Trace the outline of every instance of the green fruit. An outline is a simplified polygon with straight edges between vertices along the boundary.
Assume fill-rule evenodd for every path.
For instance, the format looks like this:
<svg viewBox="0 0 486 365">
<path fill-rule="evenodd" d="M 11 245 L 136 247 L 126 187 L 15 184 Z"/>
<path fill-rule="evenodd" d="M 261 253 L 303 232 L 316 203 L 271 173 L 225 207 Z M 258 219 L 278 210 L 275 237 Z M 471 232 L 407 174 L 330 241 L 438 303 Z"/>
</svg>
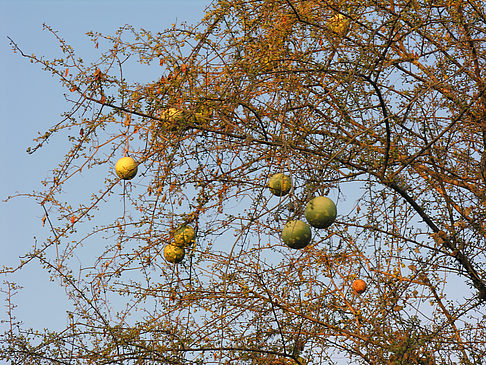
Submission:
<svg viewBox="0 0 486 365">
<path fill-rule="evenodd" d="M 337 210 L 335 205 L 333 201 L 326 197 L 319 196 L 310 200 L 307 204 L 305 210 L 305 215 L 307 222 L 311 225 L 316 228 L 326 228 L 330 226 L 335 220 L 337 215 Z"/>
<path fill-rule="evenodd" d="M 177 263 L 181 262 L 184 258 L 185 254 L 185 252 L 184 248 L 176 246 L 172 244 L 168 244 L 164 249 L 164 256 L 167 261 L 171 263 Z"/>
<path fill-rule="evenodd" d="M 212 120 L 213 116 L 213 110 L 207 107 L 202 107 L 195 113 L 194 118 L 194 123 L 197 124 L 204 124 Z"/>
<path fill-rule="evenodd" d="M 174 234 L 174 243 L 176 246 L 183 247 L 187 247 L 196 241 L 195 240 L 196 234 L 194 229 L 190 226 L 189 225 L 185 225 L 176 230 Z"/>
<path fill-rule="evenodd" d="M 137 174 L 138 168 L 138 166 L 134 159 L 130 157 L 121 157 L 117 162 L 115 166 L 115 171 L 117 175 L 121 178 L 125 180 L 129 180 L 133 178 Z"/>
<path fill-rule="evenodd" d="M 312 237 L 312 233 L 309 225 L 304 222 L 300 220 L 294 220 L 286 223 L 282 231 L 282 238 L 285 244 L 290 247 L 296 249 L 300 249 L 306 247 L 310 242 Z"/>
<path fill-rule="evenodd" d="M 271 176 L 268 183 L 269 191 L 270 189 L 271 193 L 277 196 L 283 196 L 287 194 L 290 190 L 292 186 L 292 182 L 291 178 L 281 173 L 278 173 Z"/>
</svg>

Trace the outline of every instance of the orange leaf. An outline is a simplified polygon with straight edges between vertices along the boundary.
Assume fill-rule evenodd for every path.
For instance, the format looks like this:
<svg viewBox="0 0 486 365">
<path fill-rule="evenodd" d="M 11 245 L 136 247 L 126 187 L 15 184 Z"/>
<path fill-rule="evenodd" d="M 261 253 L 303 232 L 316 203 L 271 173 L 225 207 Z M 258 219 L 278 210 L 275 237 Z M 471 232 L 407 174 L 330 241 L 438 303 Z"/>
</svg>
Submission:
<svg viewBox="0 0 486 365">
<path fill-rule="evenodd" d="M 77 217 L 73 215 L 70 220 L 71 220 L 71 224 L 74 224 L 76 221 Z"/>
<path fill-rule="evenodd" d="M 127 114 L 125 118 L 124 125 L 125 126 L 127 126 L 127 128 L 130 124 L 131 119 L 131 115 L 129 114 Z"/>
<path fill-rule="evenodd" d="M 99 68 L 97 68 L 94 73 L 94 77 L 95 81 L 97 81 L 101 79 L 102 75 L 102 73 Z"/>
<path fill-rule="evenodd" d="M 46 225 L 45 224 L 46 219 L 46 215 L 45 214 L 42 218 L 42 226 Z"/>
<path fill-rule="evenodd" d="M 65 75 L 66 78 L 68 75 L 69 70 L 70 69 L 66 68 Z"/>
</svg>

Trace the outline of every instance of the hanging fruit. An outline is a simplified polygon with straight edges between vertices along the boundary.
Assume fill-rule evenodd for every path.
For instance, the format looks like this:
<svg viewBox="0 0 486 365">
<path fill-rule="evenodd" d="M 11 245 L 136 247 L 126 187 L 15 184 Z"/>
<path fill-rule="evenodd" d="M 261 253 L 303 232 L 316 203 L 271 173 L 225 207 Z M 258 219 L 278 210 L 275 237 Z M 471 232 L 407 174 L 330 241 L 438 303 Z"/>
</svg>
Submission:
<svg viewBox="0 0 486 365">
<path fill-rule="evenodd" d="M 180 122 L 184 120 L 184 115 L 183 111 L 176 108 L 166 108 L 168 109 L 164 109 L 161 113 L 161 119 L 163 119 L 169 122 Z"/>
<path fill-rule="evenodd" d="M 338 13 L 328 20 L 327 27 L 332 31 L 336 33 L 340 36 L 345 36 L 347 33 L 350 27 L 350 20 L 345 15 Z"/>
<path fill-rule="evenodd" d="M 278 173 L 271 176 L 268 183 L 269 191 L 270 189 L 271 193 L 277 196 L 283 196 L 287 194 L 288 194 L 291 189 L 292 185 L 292 181 L 290 177 L 282 173 Z"/>
<path fill-rule="evenodd" d="M 195 240 L 196 234 L 194 228 L 188 225 L 185 225 L 176 230 L 174 234 L 174 244 L 179 247 L 187 247 L 196 241 Z"/>
<path fill-rule="evenodd" d="M 181 262 L 184 258 L 185 254 L 185 251 L 183 247 L 179 247 L 175 245 L 171 244 L 167 244 L 165 248 L 164 249 L 164 256 L 167 261 L 171 263 L 177 263 Z"/>
<path fill-rule="evenodd" d="M 300 249 L 306 247 L 310 242 L 312 237 L 312 233 L 310 228 L 308 224 L 300 220 L 294 220 L 286 223 L 282 231 L 282 238 L 285 244 L 290 247 L 296 249 Z"/>
<path fill-rule="evenodd" d="M 364 280 L 360 279 L 356 279 L 352 284 L 352 288 L 357 294 L 361 294 L 366 290 L 367 286 L 366 282 Z"/>
<path fill-rule="evenodd" d="M 307 222 L 311 225 L 316 228 L 326 228 L 330 226 L 335 220 L 337 215 L 337 211 L 336 207 L 334 203 L 331 199 L 322 196 L 318 196 L 310 200 L 307 204 L 304 212 Z"/>
<path fill-rule="evenodd" d="M 138 170 L 138 166 L 134 159 L 130 157 L 121 157 L 117 162 L 115 166 L 115 170 L 117 175 L 121 178 L 125 180 L 129 180 L 136 176 Z"/>
</svg>

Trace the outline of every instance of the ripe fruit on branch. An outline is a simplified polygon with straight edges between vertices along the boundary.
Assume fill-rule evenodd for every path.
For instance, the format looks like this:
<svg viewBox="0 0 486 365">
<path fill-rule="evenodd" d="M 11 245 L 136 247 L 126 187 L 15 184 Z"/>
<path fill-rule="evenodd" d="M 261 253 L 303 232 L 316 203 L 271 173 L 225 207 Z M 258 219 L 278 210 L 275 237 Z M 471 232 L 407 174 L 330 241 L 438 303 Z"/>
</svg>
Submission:
<svg viewBox="0 0 486 365">
<path fill-rule="evenodd" d="M 271 193 L 277 196 L 283 196 L 287 194 L 290 190 L 292 186 L 292 182 L 291 178 L 282 173 L 278 173 L 271 176 L 268 183 L 269 191 L 270 189 Z"/>
<path fill-rule="evenodd" d="M 352 288 L 357 294 L 361 294 L 366 290 L 367 286 L 365 282 L 361 279 L 356 279 L 352 284 Z"/>
<path fill-rule="evenodd" d="M 194 123 L 197 124 L 203 125 L 212 120 L 213 116 L 213 110 L 207 107 L 201 107 L 196 112 L 194 116 Z"/>
<path fill-rule="evenodd" d="M 183 111 L 176 108 L 166 108 L 168 109 L 164 109 L 161 113 L 161 119 L 163 119 L 169 122 L 178 122 L 183 120 L 184 119 L 184 115 Z"/>
<path fill-rule="evenodd" d="M 335 220 L 337 215 L 337 211 L 336 207 L 334 203 L 331 199 L 322 196 L 318 196 L 310 200 L 307 204 L 304 212 L 307 222 L 311 225 L 316 228 L 326 228 L 330 226 Z"/>
<path fill-rule="evenodd" d="M 194 229 L 190 226 L 189 225 L 185 225 L 176 230 L 174 234 L 174 245 L 178 246 L 179 247 L 187 247 L 196 241 L 195 240 L 196 234 Z"/>
<path fill-rule="evenodd" d="M 306 247 L 310 242 L 312 237 L 312 233 L 309 225 L 304 222 L 300 220 L 294 220 L 286 223 L 282 231 L 282 238 L 285 244 L 290 247 L 296 249 L 300 249 Z"/>
<path fill-rule="evenodd" d="M 340 36 L 344 36 L 348 32 L 350 24 L 350 20 L 345 15 L 338 13 L 339 14 L 335 14 L 332 18 L 328 20 L 327 27 L 332 31 L 340 35 Z"/>
<path fill-rule="evenodd" d="M 167 244 L 164 249 L 164 256 L 167 261 L 171 263 L 178 263 L 182 261 L 183 260 L 185 255 L 185 251 L 183 247 L 179 247 L 175 245 L 171 244 Z"/>
<path fill-rule="evenodd" d="M 133 178 L 137 174 L 138 168 L 138 166 L 134 159 L 130 157 L 121 157 L 117 162 L 115 166 L 115 170 L 117 175 L 121 178 L 125 180 L 129 180 Z"/>
</svg>

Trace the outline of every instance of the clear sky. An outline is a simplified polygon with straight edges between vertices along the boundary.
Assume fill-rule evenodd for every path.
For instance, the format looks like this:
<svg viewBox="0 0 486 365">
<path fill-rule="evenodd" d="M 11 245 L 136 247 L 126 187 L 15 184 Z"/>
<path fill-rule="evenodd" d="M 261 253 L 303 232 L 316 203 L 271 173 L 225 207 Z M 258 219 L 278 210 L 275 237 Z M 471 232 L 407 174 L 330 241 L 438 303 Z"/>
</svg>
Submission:
<svg viewBox="0 0 486 365">
<path fill-rule="evenodd" d="M 0 178 L 0 265 L 12 266 L 18 261 L 17 257 L 34 245 L 34 236 L 41 240 L 47 233 L 47 226 L 42 228 L 43 209 L 30 198 L 16 198 L 8 202 L 3 202 L 7 197 L 18 192 L 28 193 L 41 188 L 40 182 L 58 163 L 66 152 L 60 143 L 52 143 L 31 156 L 26 153 L 27 147 L 32 146 L 38 131 L 46 130 L 60 120 L 60 115 L 69 108 L 63 97 L 64 91 L 55 79 L 36 65 L 12 51 L 7 37 L 12 38 L 25 53 L 49 57 L 57 53 L 57 44 L 51 35 L 43 29 L 43 23 L 52 27 L 84 58 L 96 57 L 97 51 L 84 33 L 94 31 L 113 35 L 118 28 L 126 24 L 156 32 L 164 30 L 173 24 L 183 22 L 194 23 L 201 19 L 205 8 L 212 2 L 208 0 L 56 0 L 0 0 L 0 159 L 2 168 Z M 18 319 L 22 320 L 26 327 L 55 329 L 66 322 L 64 291 L 54 283 L 50 283 L 47 274 L 35 265 L 13 277 L 24 287 L 16 297 Z M 5 294 L 0 294 L 0 320 L 6 319 Z M 7 279 L 2 276 L 0 284 Z"/>
</svg>

